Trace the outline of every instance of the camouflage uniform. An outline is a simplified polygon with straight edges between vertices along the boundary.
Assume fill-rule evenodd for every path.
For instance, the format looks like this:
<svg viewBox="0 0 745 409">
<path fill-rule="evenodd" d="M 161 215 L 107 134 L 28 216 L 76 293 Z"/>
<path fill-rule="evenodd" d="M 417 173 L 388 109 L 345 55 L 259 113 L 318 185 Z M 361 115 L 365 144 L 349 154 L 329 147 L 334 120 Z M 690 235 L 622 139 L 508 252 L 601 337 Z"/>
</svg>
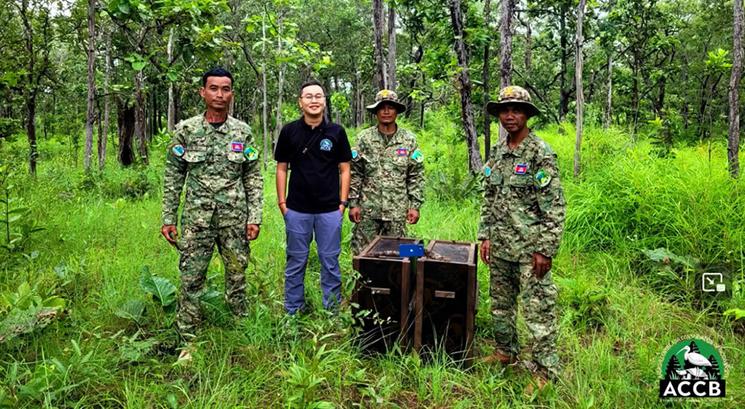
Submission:
<svg viewBox="0 0 745 409">
<path fill-rule="evenodd" d="M 354 226 L 351 246 L 354 254 L 359 254 L 376 235 L 386 235 L 401 237 L 406 236 L 406 218 L 408 209 L 420 209 L 424 199 L 424 174 L 423 155 L 417 146 L 415 134 L 400 127 L 392 136 L 388 137 L 380 133 L 377 126 L 362 130 L 357 137 L 357 146 L 352 149 L 350 200 L 350 208 L 361 207 L 361 222 Z"/>
<path fill-rule="evenodd" d="M 557 376 L 559 368 L 559 360 L 556 351 L 557 323 L 556 309 L 557 289 L 552 280 L 550 271 L 539 281 L 533 273 L 532 254 L 536 252 L 552 258 L 556 255 L 562 233 L 565 214 L 565 203 L 559 177 L 555 154 L 546 143 L 531 132 L 515 150 L 509 150 L 506 139 L 495 144 L 488 162 L 484 165 L 483 180 L 484 197 L 478 235 L 479 240 L 491 240 L 490 261 L 492 312 L 496 322 L 496 339 L 499 349 L 514 356 L 520 352 L 516 327 L 516 302 L 519 293 L 531 339 L 527 349 L 532 349 L 533 360 L 548 371 L 549 376 Z"/>
<path fill-rule="evenodd" d="M 216 129 L 201 115 L 186 120 L 178 124 L 168 150 L 165 168 L 163 210 L 163 224 L 176 224 L 178 208 L 182 190 L 186 185 L 186 193 L 181 220 L 182 232 L 178 247 L 181 253 L 179 265 L 181 280 L 177 325 L 183 334 L 192 335 L 195 328 L 201 321 L 200 297 L 203 291 L 207 270 L 216 243 L 225 268 L 225 299 L 235 315 L 245 313 L 245 273 L 250 253 L 249 244 L 246 235 L 246 224 L 261 224 L 263 199 L 262 176 L 252 134 L 248 125 L 232 117 Z"/>
</svg>

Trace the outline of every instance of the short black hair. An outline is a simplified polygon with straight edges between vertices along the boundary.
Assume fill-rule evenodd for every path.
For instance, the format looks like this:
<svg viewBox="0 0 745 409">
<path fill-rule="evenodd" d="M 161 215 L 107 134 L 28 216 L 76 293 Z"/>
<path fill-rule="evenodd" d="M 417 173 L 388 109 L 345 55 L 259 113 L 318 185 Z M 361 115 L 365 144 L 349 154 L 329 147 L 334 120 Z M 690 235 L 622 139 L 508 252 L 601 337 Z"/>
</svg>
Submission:
<svg viewBox="0 0 745 409">
<path fill-rule="evenodd" d="M 302 95 L 303 90 L 307 87 L 312 86 L 319 86 L 322 90 L 324 92 L 324 96 L 326 94 L 325 90 L 323 86 L 318 80 L 312 79 L 311 80 L 305 81 L 299 88 L 298 96 L 301 97 Z"/>
<path fill-rule="evenodd" d="M 208 77 L 226 77 L 230 78 L 231 82 L 231 87 L 234 81 L 232 74 L 227 70 L 221 67 L 215 67 L 206 72 L 202 76 L 202 87 L 206 86 L 207 81 Z"/>
</svg>

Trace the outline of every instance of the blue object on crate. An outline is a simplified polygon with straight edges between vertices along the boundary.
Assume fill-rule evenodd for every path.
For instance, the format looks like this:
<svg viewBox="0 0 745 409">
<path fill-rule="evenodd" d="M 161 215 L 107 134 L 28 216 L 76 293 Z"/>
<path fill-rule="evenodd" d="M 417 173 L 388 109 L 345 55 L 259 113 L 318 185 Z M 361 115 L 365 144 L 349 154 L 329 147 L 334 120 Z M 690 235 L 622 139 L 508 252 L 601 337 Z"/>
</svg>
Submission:
<svg viewBox="0 0 745 409">
<path fill-rule="evenodd" d="M 424 257 L 424 249 L 423 245 L 419 244 L 399 244 L 399 257 Z"/>
</svg>

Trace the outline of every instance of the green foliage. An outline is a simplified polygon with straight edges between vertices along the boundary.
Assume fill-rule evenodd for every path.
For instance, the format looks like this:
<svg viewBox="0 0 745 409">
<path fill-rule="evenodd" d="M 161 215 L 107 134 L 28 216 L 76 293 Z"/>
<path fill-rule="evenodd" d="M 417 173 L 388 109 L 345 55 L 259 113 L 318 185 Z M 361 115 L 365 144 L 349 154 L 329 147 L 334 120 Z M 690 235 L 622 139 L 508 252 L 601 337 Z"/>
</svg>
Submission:
<svg viewBox="0 0 745 409">
<path fill-rule="evenodd" d="M 21 130 L 21 124 L 19 120 L 12 118 L 0 118 L 0 139 L 7 138 Z"/>
<path fill-rule="evenodd" d="M 14 292 L 0 293 L 0 315 L 2 319 L 0 323 L 0 344 L 17 337 L 26 334 L 42 329 L 50 324 L 61 315 L 66 305 L 65 300 L 57 296 L 43 296 L 39 291 L 36 286 L 32 287 L 28 282 L 22 282 Z"/>
<path fill-rule="evenodd" d="M 3 240 L 0 245 L 5 250 L 10 253 L 19 252 L 24 250 L 32 234 L 44 230 L 44 227 L 39 226 L 36 220 L 32 217 L 30 208 L 18 205 L 19 201 L 10 195 L 14 187 L 9 181 L 10 173 L 7 165 L 0 164 L 0 227 L 2 231 Z"/>
<path fill-rule="evenodd" d="M 609 290 L 600 286 L 597 282 L 587 281 L 577 278 L 563 278 L 557 277 L 555 280 L 562 290 L 560 293 L 560 302 L 563 308 L 562 313 L 563 326 L 574 329 L 581 332 L 590 329 L 596 330 L 603 327 L 605 322 L 610 316 L 610 307 Z"/>
<path fill-rule="evenodd" d="M 175 308 L 177 288 L 168 280 L 151 274 L 148 266 L 143 266 L 139 283 L 141 290 L 151 295 L 164 309 L 169 310 Z"/>
</svg>

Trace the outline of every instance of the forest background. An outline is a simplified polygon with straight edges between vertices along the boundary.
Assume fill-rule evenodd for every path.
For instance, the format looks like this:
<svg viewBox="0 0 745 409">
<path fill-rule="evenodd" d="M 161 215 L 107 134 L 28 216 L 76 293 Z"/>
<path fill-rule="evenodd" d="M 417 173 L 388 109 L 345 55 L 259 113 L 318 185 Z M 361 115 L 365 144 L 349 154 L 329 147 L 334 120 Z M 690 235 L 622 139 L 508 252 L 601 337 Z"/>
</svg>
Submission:
<svg viewBox="0 0 745 409">
<path fill-rule="evenodd" d="M 745 400 L 745 238 L 743 185 L 739 177 L 740 80 L 742 68 L 742 1 L 621 0 L 589 1 L 278 0 L 270 1 L 162 0 L 65 1 L 0 0 L 0 207 L 0 407 L 523 407 L 657 407 L 662 354 L 680 338 L 694 334 L 710 339 L 727 358 L 727 397 L 695 405 L 740 408 Z M 282 124 L 297 118 L 296 87 L 311 76 L 325 83 L 329 118 L 346 126 L 351 136 L 374 122 L 364 109 L 381 87 L 395 89 L 409 107 L 400 122 L 417 133 L 426 159 L 427 187 L 421 222 L 410 233 L 423 239 L 475 240 L 480 198 L 475 193 L 476 176 L 500 130 L 482 108 L 501 86 L 512 83 L 527 88 L 544 114 L 530 124 L 558 153 L 568 206 L 565 236 L 553 271 L 560 290 L 560 348 L 564 377 L 542 393 L 525 394 L 529 378 L 521 372 L 481 363 L 466 371 L 439 352 L 429 362 L 402 350 L 369 359 L 354 345 L 349 311 L 331 319 L 318 310 L 292 326 L 282 314 L 283 223 L 274 206 L 272 148 Z M 219 64 L 235 74 L 234 115 L 250 124 L 261 146 L 266 179 L 266 218 L 248 271 L 251 312 L 246 320 L 232 321 L 221 299 L 222 267 L 214 260 L 204 301 L 211 318 L 191 367 L 174 366 L 176 338 L 173 328 L 178 255 L 158 235 L 164 151 L 174 124 L 202 110 L 197 91 L 202 72 Z M 487 355 L 492 349 L 487 269 L 480 265 L 476 355 Z M 723 273 L 731 290 L 723 297 L 706 297 L 699 285 L 703 273 Z M 355 283 L 348 249 L 349 225 L 344 225 L 342 262 L 347 296 Z M 310 301 L 319 306 L 317 265 L 311 262 L 308 282 Z M 693 402 L 679 401 L 664 406 L 689 407 Z"/>
</svg>

